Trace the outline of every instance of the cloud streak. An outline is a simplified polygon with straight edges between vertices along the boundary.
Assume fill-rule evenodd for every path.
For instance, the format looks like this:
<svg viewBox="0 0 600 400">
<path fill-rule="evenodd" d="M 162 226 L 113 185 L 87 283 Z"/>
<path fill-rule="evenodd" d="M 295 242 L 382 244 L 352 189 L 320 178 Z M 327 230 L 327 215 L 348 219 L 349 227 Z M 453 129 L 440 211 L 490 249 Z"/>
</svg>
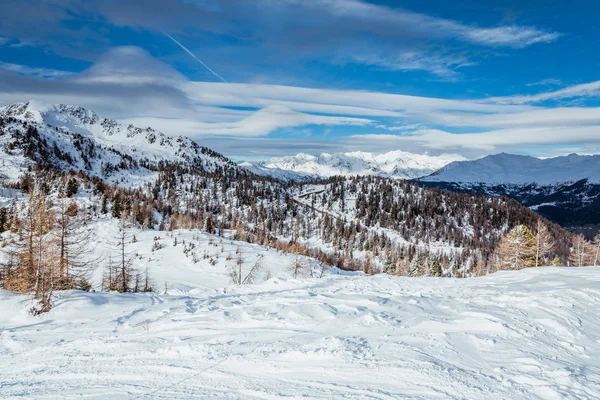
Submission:
<svg viewBox="0 0 600 400">
<path fill-rule="evenodd" d="M 578 97 L 585 97 L 589 98 L 594 97 L 600 97 L 600 80 L 592 82 L 574 85 L 557 90 L 544 92 L 532 95 L 520 95 L 501 97 L 493 97 L 486 100 L 489 102 L 505 104 L 514 104 L 518 105 L 544 102 L 545 101 L 570 99 Z"/>
<path fill-rule="evenodd" d="M 219 79 L 224 82 L 228 82 L 226 80 L 209 67 L 200 59 L 193 53 L 187 48 L 181 44 L 181 43 L 165 32 L 163 30 L 163 34 L 170 39 L 176 44 L 180 47 L 193 58 L 197 61 L 206 69 L 212 74 Z"/>
<path fill-rule="evenodd" d="M 319 12 L 325 11 L 333 17 L 340 19 L 350 19 L 359 23 L 359 27 L 368 27 L 377 32 L 385 30 L 387 35 L 408 30 L 413 34 L 425 37 L 449 37 L 484 46 L 503 46 L 517 48 L 526 47 L 538 43 L 548 43 L 554 41 L 560 37 L 559 33 L 539 29 L 534 27 L 513 25 L 485 28 L 465 24 L 452 20 L 432 17 L 427 15 L 413 12 L 407 10 L 369 3 L 358 0 L 315 0 L 308 2 L 301 0 L 284 0 L 283 3 L 307 8 Z M 266 5 L 272 3 L 268 0 L 261 3 Z"/>
<path fill-rule="evenodd" d="M 67 71 L 28 66 L 19 64 L 7 63 L 0 61 L 0 68 L 17 73 L 22 75 L 35 76 L 49 78 L 62 78 L 72 74 L 71 72 Z"/>
</svg>

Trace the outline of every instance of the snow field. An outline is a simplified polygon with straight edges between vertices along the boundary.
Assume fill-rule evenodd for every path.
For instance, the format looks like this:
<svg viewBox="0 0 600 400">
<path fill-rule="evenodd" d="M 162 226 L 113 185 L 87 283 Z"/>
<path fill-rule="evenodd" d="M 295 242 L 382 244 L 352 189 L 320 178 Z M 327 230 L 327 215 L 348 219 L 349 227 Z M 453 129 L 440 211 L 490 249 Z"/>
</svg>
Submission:
<svg viewBox="0 0 600 400">
<path fill-rule="evenodd" d="M 600 276 L 598 268 L 543 268 L 498 273 L 484 278 L 462 279 L 406 278 L 382 275 L 366 276 L 329 275 L 321 279 L 291 279 L 285 268 L 261 284 L 240 287 L 229 285 L 223 288 L 216 277 L 204 279 L 202 274 L 192 274 L 182 283 L 186 265 L 164 265 L 181 291 L 171 295 L 64 292 L 58 294 L 53 310 L 39 318 L 28 315 L 29 298 L 0 290 L 0 393 L 2 398 L 56 399 L 61 398 L 116 399 L 130 398 L 177 399 L 189 398 L 270 399 L 289 398 L 334 399 L 600 399 L 600 317 L 596 311 L 600 305 Z"/>
</svg>

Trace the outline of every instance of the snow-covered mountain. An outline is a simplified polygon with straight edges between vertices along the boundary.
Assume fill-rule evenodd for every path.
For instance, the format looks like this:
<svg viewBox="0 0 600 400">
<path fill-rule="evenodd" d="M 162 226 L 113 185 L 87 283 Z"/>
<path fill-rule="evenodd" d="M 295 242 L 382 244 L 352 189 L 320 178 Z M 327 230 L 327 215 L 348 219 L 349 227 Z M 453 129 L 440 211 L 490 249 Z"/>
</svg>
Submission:
<svg viewBox="0 0 600 400">
<path fill-rule="evenodd" d="M 317 156 L 301 153 L 293 156 L 277 157 L 264 162 L 248 165 L 253 172 L 264 175 L 271 175 L 277 177 L 286 175 L 281 171 L 290 171 L 296 179 L 308 176 L 317 177 L 328 177 L 338 175 L 346 176 L 353 175 L 373 175 L 403 179 L 412 179 L 428 175 L 451 162 L 466 159 L 457 155 L 430 156 L 410 153 L 402 151 L 392 151 L 384 154 L 375 154 L 366 152 L 326 153 Z"/>
<path fill-rule="evenodd" d="M 455 161 L 445 166 L 431 175 L 422 179 L 423 181 L 432 182 L 483 183 L 488 185 L 495 184 L 529 184 L 546 185 L 567 182 L 574 182 L 585 179 L 591 182 L 600 182 L 600 155 L 592 155 L 588 156 L 573 154 L 566 156 L 542 159 L 528 156 L 501 153 L 484 157 L 480 159 L 469 161 Z"/>
<path fill-rule="evenodd" d="M 288 182 L 293 180 L 298 182 L 309 181 L 319 178 L 319 176 L 302 172 L 277 168 L 269 168 L 262 162 L 251 162 L 245 161 L 240 163 L 237 165 L 257 175 L 262 176 L 275 178 L 284 182 Z"/>
<path fill-rule="evenodd" d="M 0 107 L 0 146 L 3 152 L 0 168 L 2 174 L 5 178 L 14 179 L 23 173 L 29 165 L 35 164 L 50 165 L 64 170 L 68 169 L 81 170 L 93 175 L 104 176 L 114 175 L 119 171 L 134 171 L 139 175 L 149 170 L 159 168 L 161 162 L 185 163 L 187 166 L 209 172 L 214 171 L 218 168 L 239 168 L 223 156 L 183 136 L 172 137 L 151 128 L 143 128 L 122 124 L 114 120 L 100 117 L 92 111 L 79 107 L 60 104 L 52 105 L 31 101 Z"/>
<path fill-rule="evenodd" d="M 502 153 L 471 161 L 452 162 L 431 175 L 420 179 L 421 184 L 453 191 L 512 197 L 550 220 L 571 228 L 586 226 L 585 233 L 588 237 L 593 237 L 600 229 L 600 155 L 572 155 L 543 159 L 525 156 Z"/>
</svg>

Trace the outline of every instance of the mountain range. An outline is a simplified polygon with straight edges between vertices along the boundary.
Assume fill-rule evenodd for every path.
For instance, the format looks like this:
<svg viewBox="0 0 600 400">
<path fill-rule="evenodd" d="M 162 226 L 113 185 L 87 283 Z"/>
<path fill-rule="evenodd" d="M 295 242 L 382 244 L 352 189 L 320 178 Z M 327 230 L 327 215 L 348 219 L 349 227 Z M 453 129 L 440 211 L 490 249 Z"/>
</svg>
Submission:
<svg viewBox="0 0 600 400">
<path fill-rule="evenodd" d="M 590 238 L 600 231 L 600 155 L 570 155 L 543 159 L 526 156 L 502 153 L 484 157 L 476 160 L 453 162 L 430 175 L 419 179 L 420 185 L 434 187 L 452 191 L 511 197 L 545 217 L 574 231 L 580 231 Z"/>
<path fill-rule="evenodd" d="M 550 158 L 541 158 L 503 153 L 486 156 L 475 160 L 467 160 L 462 157 L 453 155 L 433 156 L 414 154 L 401 151 L 393 151 L 383 154 L 376 154 L 361 152 L 326 154 L 315 156 L 301 153 L 294 156 L 279 157 L 260 163 L 241 163 L 242 166 L 259 175 L 267 175 L 283 180 L 309 181 L 313 179 L 339 176 L 364 175 L 413 180 L 426 187 L 435 187 L 458 192 L 511 197 L 544 216 L 573 230 L 585 227 L 586 236 L 594 236 L 600 226 L 600 155 L 582 155 L 574 154 Z"/>
<path fill-rule="evenodd" d="M 318 156 L 301 153 L 296 155 L 273 158 L 267 161 L 255 163 L 245 162 L 240 165 L 260 175 L 269 175 L 277 178 L 303 180 L 318 178 L 327 178 L 333 176 L 369 175 L 401 179 L 414 179 L 428 175 L 438 170 L 444 166 L 454 161 L 467 160 L 463 157 L 458 155 L 449 155 L 433 156 L 411 153 L 397 150 L 382 154 L 377 154 L 366 152 L 324 153 Z"/>
<path fill-rule="evenodd" d="M 363 152 L 338 153 L 315 156 L 304 154 L 274 158 L 264 162 L 235 164 L 224 156 L 183 136 L 172 137 L 151 128 L 142 128 L 98 116 L 92 111 L 75 106 L 44 104 L 33 101 L 0 107 L 0 144 L 5 154 L 0 161 L 0 180 L 13 181 L 34 165 L 50 165 L 65 170 L 81 170 L 92 176 L 102 176 L 107 183 L 127 186 L 154 179 L 166 162 L 204 173 L 219 173 L 268 176 L 283 181 L 309 181 L 337 176 L 364 175 L 398 179 L 410 179 L 426 187 L 436 187 L 451 191 L 511 197 L 551 220 L 569 228 L 600 225 L 600 156 L 581 156 L 576 154 L 545 159 L 503 153 L 472 160 L 453 155 L 432 156 L 393 151 L 380 155 Z"/>
</svg>

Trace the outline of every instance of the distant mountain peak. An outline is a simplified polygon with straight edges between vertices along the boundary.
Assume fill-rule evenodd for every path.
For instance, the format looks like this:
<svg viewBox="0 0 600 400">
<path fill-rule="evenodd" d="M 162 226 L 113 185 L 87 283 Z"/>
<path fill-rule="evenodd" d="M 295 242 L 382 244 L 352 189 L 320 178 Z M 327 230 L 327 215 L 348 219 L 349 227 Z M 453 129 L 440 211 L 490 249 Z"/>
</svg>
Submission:
<svg viewBox="0 0 600 400">
<path fill-rule="evenodd" d="M 381 154 L 359 151 L 340 153 L 323 153 L 317 156 L 301 153 L 290 156 L 276 157 L 264 162 L 254 163 L 250 169 L 254 172 L 264 175 L 271 175 L 275 177 L 286 176 L 291 179 L 304 179 L 308 177 L 323 178 L 338 175 L 346 176 L 351 175 L 372 175 L 403 179 L 411 179 L 428 175 L 451 162 L 457 160 L 465 160 L 465 158 L 457 155 L 448 155 L 434 156 L 415 154 L 399 150 L 396 150 Z"/>
<path fill-rule="evenodd" d="M 592 182 L 600 182 L 600 155 L 584 156 L 573 153 L 569 155 L 542 159 L 530 156 L 505 153 L 500 153 L 469 161 L 457 161 L 449 164 L 429 176 L 422 178 L 423 181 L 432 182 L 478 183 L 489 184 L 528 184 L 533 183 L 543 185 L 568 182 L 574 182 L 586 179 Z"/>
</svg>

